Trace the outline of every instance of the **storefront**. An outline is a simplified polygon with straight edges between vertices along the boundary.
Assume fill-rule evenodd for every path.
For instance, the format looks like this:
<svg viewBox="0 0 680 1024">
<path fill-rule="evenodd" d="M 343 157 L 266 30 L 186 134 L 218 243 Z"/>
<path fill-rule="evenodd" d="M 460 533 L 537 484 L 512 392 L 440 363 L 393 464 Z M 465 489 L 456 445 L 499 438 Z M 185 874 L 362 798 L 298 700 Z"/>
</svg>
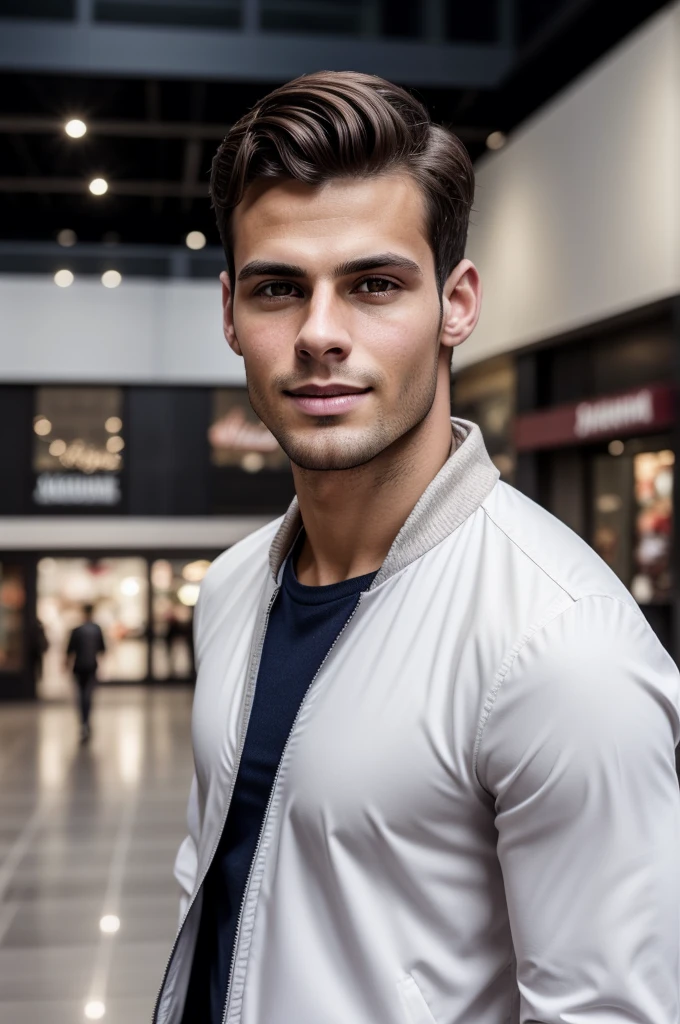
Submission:
<svg viewBox="0 0 680 1024">
<path fill-rule="evenodd" d="M 517 356 L 519 414 L 514 425 L 514 442 L 517 455 L 517 486 L 569 525 L 597 551 L 632 593 L 664 645 L 677 659 L 679 638 L 675 624 L 678 589 L 674 519 L 678 481 L 674 472 L 677 443 L 676 390 L 670 311 L 662 308 L 628 323 L 620 323 L 574 340 L 554 344 Z"/>
<path fill-rule="evenodd" d="M 285 511 L 294 491 L 288 461 L 275 439 L 252 412 L 244 388 L 57 386 L 0 386 L 0 473 L 5 484 L 0 490 L 0 699 L 61 698 L 70 691 L 63 658 L 70 632 L 82 619 L 82 605 L 92 603 L 108 644 L 99 675 L 104 683 L 190 682 L 193 678 L 192 616 L 201 580 L 212 559 L 228 544 L 229 522 L 269 519 Z M 165 544 L 150 530 L 131 531 L 132 542 L 110 542 L 113 529 L 134 524 L 164 524 Z M 10 523 L 34 528 L 30 548 L 8 542 Z M 70 526 L 71 541 L 63 543 L 64 526 Z"/>
</svg>

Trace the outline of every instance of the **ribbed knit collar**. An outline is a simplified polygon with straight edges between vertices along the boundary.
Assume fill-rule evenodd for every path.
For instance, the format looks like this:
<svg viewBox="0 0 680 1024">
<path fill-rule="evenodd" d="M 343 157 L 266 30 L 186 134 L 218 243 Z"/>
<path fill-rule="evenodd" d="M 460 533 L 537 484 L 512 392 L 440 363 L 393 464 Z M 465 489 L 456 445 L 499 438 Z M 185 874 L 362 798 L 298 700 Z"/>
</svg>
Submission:
<svg viewBox="0 0 680 1024">
<path fill-rule="evenodd" d="M 440 543 L 468 518 L 482 503 L 494 487 L 500 474 L 488 455 L 479 427 L 473 422 L 453 417 L 451 421 L 456 447 L 442 468 L 421 496 L 396 537 L 370 588 L 374 589 Z M 283 563 L 298 535 L 302 524 L 297 498 L 294 498 L 272 543 L 270 550 L 270 568 L 276 580 Z"/>
</svg>

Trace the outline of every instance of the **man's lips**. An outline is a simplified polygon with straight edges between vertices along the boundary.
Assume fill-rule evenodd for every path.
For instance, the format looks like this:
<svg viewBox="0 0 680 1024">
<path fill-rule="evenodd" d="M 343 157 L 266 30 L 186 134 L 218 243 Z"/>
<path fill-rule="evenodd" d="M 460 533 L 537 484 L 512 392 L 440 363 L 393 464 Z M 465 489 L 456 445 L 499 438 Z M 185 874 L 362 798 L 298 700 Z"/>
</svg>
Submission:
<svg viewBox="0 0 680 1024">
<path fill-rule="evenodd" d="M 301 411 L 314 415 L 326 416 L 346 412 L 360 404 L 372 389 L 340 384 L 315 385 L 311 384 L 288 390 L 284 392 Z"/>
</svg>

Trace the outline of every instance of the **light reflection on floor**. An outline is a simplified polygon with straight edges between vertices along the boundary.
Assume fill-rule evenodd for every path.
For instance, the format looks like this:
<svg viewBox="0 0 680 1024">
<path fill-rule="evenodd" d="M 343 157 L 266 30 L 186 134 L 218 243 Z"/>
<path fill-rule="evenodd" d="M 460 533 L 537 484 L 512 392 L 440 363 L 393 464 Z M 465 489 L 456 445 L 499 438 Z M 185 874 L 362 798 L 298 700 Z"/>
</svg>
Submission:
<svg viewBox="0 0 680 1024">
<path fill-rule="evenodd" d="M 34 705 L 0 705 L 0 1021 L 10 1024 L 77 1024 L 88 1019 L 102 1019 L 108 1024 L 147 1024 L 177 922 L 178 904 L 171 863 L 184 833 L 185 808 L 192 768 L 189 733 L 190 688 L 102 688 L 93 713 L 93 735 L 90 747 L 79 747 L 77 714 L 69 702 Z"/>
</svg>

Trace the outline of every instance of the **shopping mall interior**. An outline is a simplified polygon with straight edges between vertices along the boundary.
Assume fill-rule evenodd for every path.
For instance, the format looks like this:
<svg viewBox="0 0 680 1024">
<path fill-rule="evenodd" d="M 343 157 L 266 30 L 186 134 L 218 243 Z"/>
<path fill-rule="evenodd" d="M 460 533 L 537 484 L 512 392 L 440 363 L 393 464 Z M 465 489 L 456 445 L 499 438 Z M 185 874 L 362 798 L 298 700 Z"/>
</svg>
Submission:
<svg viewBox="0 0 680 1024">
<path fill-rule="evenodd" d="M 678 388 L 680 383 L 680 124 L 677 83 L 680 64 L 680 2 L 487 0 L 461 6 L 449 0 L 308 0 L 0 0 L 0 878 L 0 1019 L 7 1024 L 67 1024 L 88 1019 L 127 1024 L 149 1020 L 177 927 L 180 895 L 171 868 L 186 831 L 186 805 L 192 774 L 191 713 L 196 677 L 193 620 L 202 580 L 220 554 L 285 512 L 295 493 L 288 457 L 251 407 L 242 362 L 223 341 L 219 277 L 226 262 L 208 192 L 211 159 L 230 126 L 272 88 L 320 66 L 377 73 L 415 92 L 434 118 L 457 133 L 473 161 L 477 186 L 467 250 L 485 286 L 482 316 L 470 340 L 454 354 L 451 385 L 453 415 L 477 423 L 500 479 L 541 505 L 585 540 L 625 585 L 673 661 L 680 664 L 680 545 L 676 544 L 675 513 L 680 501 Z M 82 742 L 69 642 L 88 605 L 103 637 L 89 742 Z"/>
</svg>

